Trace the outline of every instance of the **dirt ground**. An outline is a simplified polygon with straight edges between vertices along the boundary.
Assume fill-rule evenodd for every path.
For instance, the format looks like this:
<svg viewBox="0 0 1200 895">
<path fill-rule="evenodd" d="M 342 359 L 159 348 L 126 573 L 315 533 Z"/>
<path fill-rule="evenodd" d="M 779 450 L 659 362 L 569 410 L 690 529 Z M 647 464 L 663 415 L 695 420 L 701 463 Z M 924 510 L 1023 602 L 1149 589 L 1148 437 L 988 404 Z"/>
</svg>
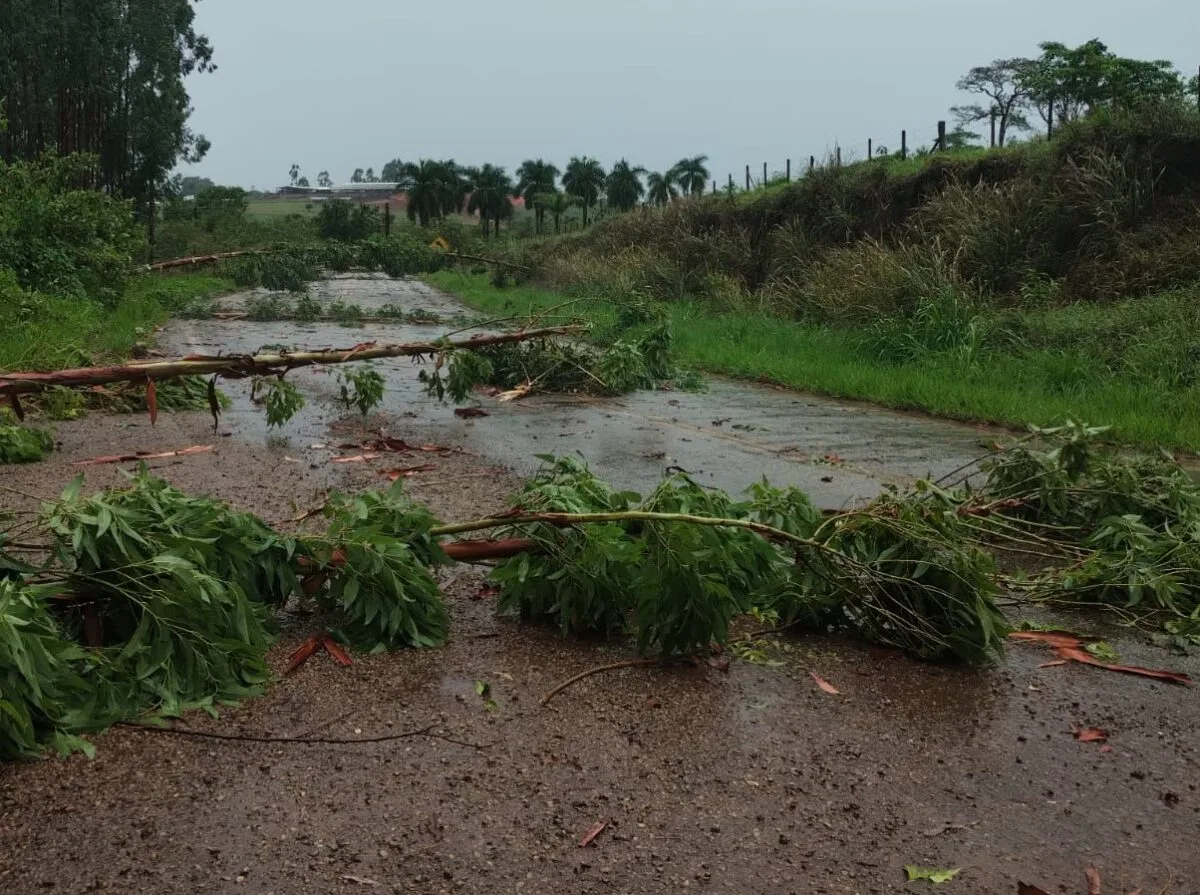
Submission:
<svg viewBox="0 0 1200 895">
<path fill-rule="evenodd" d="M 1014 645 L 1003 663 L 987 670 L 928 665 L 840 640 L 809 636 L 779 639 L 768 666 L 734 660 L 727 672 L 708 667 L 632 668 L 587 678 L 542 708 L 542 694 L 579 671 L 632 656 L 626 645 L 563 640 L 550 630 L 497 618 L 477 568 L 457 567 L 443 573 L 453 638 L 443 650 L 358 658 L 344 669 L 322 653 L 255 699 L 220 715 L 187 717 L 183 725 L 224 739 L 120 728 L 96 739 L 98 756 L 0 766 L 0 889 L 15 893 L 467 893 L 875 893 L 929 890 L 930 882 L 905 883 L 904 864 L 962 870 L 937 891 L 1012 895 L 1022 880 L 1051 893 L 1086 893 L 1085 867 L 1097 867 L 1106 893 L 1200 893 L 1197 690 L 1075 665 L 1040 667 L 1054 656 L 1034 645 Z M 60 449 L 47 463 L 0 469 L 0 485 L 51 498 L 77 473 L 74 461 L 105 454 L 214 444 L 214 453 L 152 463 L 155 472 L 185 490 L 210 493 L 279 524 L 320 503 L 324 489 L 379 484 L 378 464 L 330 464 L 336 445 L 356 434 L 330 412 L 313 410 L 283 438 L 266 438 L 251 409 L 238 404 L 214 436 L 207 414 L 164 415 L 153 430 L 143 417 L 97 415 L 56 426 Z M 520 479 L 488 458 L 465 452 L 436 456 L 437 469 L 411 479 L 409 489 L 448 521 L 502 509 Z M 1107 632 L 1127 662 L 1198 673 L 1200 664 L 1129 634 Z M 289 618 L 271 661 L 278 672 L 320 620 Z M 411 441 L 429 441 L 428 425 L 399 411 L 369 424 Z M 471 431 L 445 429 L 442 443 L 476 450 L 490 420 Z M 88 488 L 116 484 L 125 465 L 87 468 Z M 1073 729 L 1094 726 L 1110 731 L 1109 747 L 1076 741 Z M 239 737 L 376 742 L 253 742 Z M 820 690 L 811 672 L 834 685 L 837 696 Z M 578 843 L 601 822 L 606 825 L 586 848 Z M 494 707 L 477 693 L 477 682 L 488 684 Z M 9 507 L 36 503 L 5 492 Z"/>
</svg>

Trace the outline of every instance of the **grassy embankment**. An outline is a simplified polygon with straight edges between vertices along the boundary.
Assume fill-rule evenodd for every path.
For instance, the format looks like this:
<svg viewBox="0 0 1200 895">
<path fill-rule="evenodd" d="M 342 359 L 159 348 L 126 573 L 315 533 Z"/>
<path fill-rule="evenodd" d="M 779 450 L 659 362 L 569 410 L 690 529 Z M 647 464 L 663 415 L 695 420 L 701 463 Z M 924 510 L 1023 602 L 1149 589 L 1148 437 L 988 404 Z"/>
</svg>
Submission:
<svg viewBox="0 0 1200 895">
<path fill-rule="evenodd" d="M 139 276 L 130 281 L 120 301 L 111 309 L 99 302 L 31 293 L 22 307 L 0 328 L 0 371 L 42 371 L 125 358 L 134 343 L 148 340 L 155 326 L 165 321 L 175 309 L 188 302 L 215 296 L 234 289 L 233 283 L 221 277 L 201 274 L 185 274 L 172 276 Z"/>
<path fill-rule="evenodd" d="M 953 419 L 983 421 L 1019 427 L 1058 424 L 1070 417 L 1112 427 L 1114 436 L 1127 442 L 1200 451 L 1200 388 L 1165 389 L 1157 379 L 1115 375 L 1085 353 L 1037 347 L 969 354 L 935 353 L 899 362 L 883 361 L 872 353 L 872 340 L 862 332 L 785 319 L 773 314 L 746 312 L 715 313 L 696 303 L 670 304 L 677 356 L 681 365 L 740 378 L 765 381 L 820 394 L 864 400 L 893 408 L 920 410 Z M 562 293 L 531 286 L 497 289 L 482 275 L 467 276 L 445 271 L 427 277 L 432 284 L 457 296 L 473 308 L 495 315 L 549 310 L 572 302 L 559 312 L 582 316 L 601 327 L 612 322 L 615 305 L 604 300 L 573 300 Z M 1143 302 L 1132 301 L 1117 309 L 1069 307 L 1028 315 L 1026 323 L 1065 345 L 1094 340 L 1123 315 L 1140 313 Z M 1200 291 L 1164 295 L 1152 302 L 1162 311 L 1182 305 L 1200 306 Z"/>
</svg>

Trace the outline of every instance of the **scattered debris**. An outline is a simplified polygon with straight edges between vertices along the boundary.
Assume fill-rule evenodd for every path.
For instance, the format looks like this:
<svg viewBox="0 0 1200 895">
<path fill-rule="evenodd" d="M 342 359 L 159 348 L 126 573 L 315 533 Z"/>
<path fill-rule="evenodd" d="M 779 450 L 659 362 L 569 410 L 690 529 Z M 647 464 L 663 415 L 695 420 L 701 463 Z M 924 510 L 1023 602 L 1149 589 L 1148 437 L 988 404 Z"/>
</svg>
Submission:
<svg viewBox="0 0 1200 895">
<path fill-rule="evenodd" d="M 488 412 L 479 407 L 467 407 L 465 408 L 457 408 L 453 411 L 455 416 L 462 419 L 473 419 L 491 416 Z"/>
<path fill-rule="evenodd" d="M 1109 733 L 1106 729 L 1100 728 L 1091 727 L 1075 729 L 1074 733 L 1075 739 L 1081 742 L 1086 743 L 1096 742 L 1103 743 L 1107 741 L 1109 737 Z"/>
<path fill-rule="evenodd" d="M 1023 882 L 1018 882 L 1018 895 L 1049 895 L 1043 889 Z"/>
<path fill-rule="evenodd" d="M 484 702 L 484 707 L 489 710 L 497 710 L 499 707 L 497 703 L 491 696 L 491 689 L 490 684 L 484 681 L 475 681 L 475 692 Z"/>
<path fill-rule="evenodd" d="M 354 665 L 353 661 L 343 647 L 327 634 L 315 634 L 307 640 L 291 655 L 288 667 L 285 672 L 285 676 L 292 674 L 319 650 L 324 649 L 340 666 L 347 667 Z"/>
<path fill-rule="evenodd" d="M 906 865 L 904 868 L 908 881 L 926 880 L 936 884 L 948 882 L 955 878 L 962 871 L 958 868 L 954 870 L 925 868 L 914 865 Z"/>
<path fill-rule="evenodd" d="M 402 478 L 407 479 L 423 472 L 435 471 L 439 468 L 436 464 L 424 464 L 417 466 L 387 470 L 380 470 L 379 475 L 387 477 L 389 480 L 394 482 Z"/>
<path fill-rule="evenodd" d="M 213 452 L 216 448 L 212 445 L 198 445 L 177 450 L 161 452 L 138 452 L 130 454 L 106 456 L 86 460 L 76 461 L 74 466 L 91 466 L 116 463 L 146 461 L 191 456 Z"/>
<path fill-rule="evenodd" d="M 828 682 L 814 672 L 809 671 L 809 674 L 820 689 L 824 692 L 830 695 L 840 695 L 840 691 Z"/>
<path fill-rule="evenodd" d="M 1085 648 L 1084 641 L 1075 635 L 1059 631 L 1019 631 L 1008 634 L 1011 639 L 1041 642 L 1051 646 L 1062 659 L 1095 666 L 1111 671 L 1162 680 L 1187 686 L 1193 686 L 1195 682 L 1185 673 L 1114 664 L 1102 661 L 1094 656 Z"/>
<path fill-rule="evenodd" d="M 1088 883 L 1088 895 L 1102 895 L 1100 872 L 1093 866 L 1088 866 L 1085 871 L 1085 876 Z"/>
<path fill-rule="evenodd" d="M 330 462 L 339 464 L 350 463 L 368 462 L 379 458 L 380 454 L 376 453 L 365 453 L 357 455 L 332 458 Z"/>
<path fill-rule="evenodd" d="M 609 821 L 605 819 L 597 822 L 590 828 L 580 840 L 578 844 L 578 848 L 585 848 L 592 844 L 608 825 Z"/>
<path fill-rule="evenodd" d="M 658 666 L 662 664 L 661 660 L 655 659 L 634 659 L 609 664 L 590 669 L 575 675 L 557 686 L 542 698 L 541 705 L 546 706 L 560 693 L 577 682 L 590 676 L 610 671 L 635 667 Z"/>
<path fill-rule="evenodd" d="M 522 399 L 533 392 L 534 388 L 533 383 L 527 382 L 510 390 L 499 392 L 498 399 L 501 403 L 506 403 Z"/>
</svg>

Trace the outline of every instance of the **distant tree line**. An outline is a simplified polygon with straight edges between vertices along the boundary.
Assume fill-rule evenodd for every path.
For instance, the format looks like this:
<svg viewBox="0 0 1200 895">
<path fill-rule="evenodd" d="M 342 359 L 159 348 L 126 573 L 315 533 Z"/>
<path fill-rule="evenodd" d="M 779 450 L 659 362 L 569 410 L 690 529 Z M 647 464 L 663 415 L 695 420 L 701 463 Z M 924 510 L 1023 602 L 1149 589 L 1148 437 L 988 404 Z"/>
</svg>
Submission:
<svg viewBox="0 0 1200 895">
<path fill-rule="evenodd" d="M 151 207 L 167 185 L 170 173 L 179 162 L 199 162 L 210 145 L 205 138 L 189 130 L 190 103 L 184 80 L 190 73 L 214 70 L 210 41 L 194 29 L 194 0 L 4 0 L 0 5 L 0 160 L 32 160 L 48 152 L 89 154 L 97 160 L 91 184 L 134 200 L 142 208 Z"/>
<path fill-rule="evenodd" d="M 998 146 L 1007 145 L 1014 132 L 1035 130 L 1038 119 L 1049 136 L 1055 128 L 1102 109 L 1127 108 L 1153 102 L 1195 101 L 1200 85 L 1181 74 L 1169 60 L 1144 61 L 1115 55 L 1103 42 L 1094 39 L 1073 48 L 1057 41 L 1040 44 L 1041 55 L 1033 58 L 1004 58 L 971 69 L 956 83 L 959 89 L 979 97 L 979 101 L 952 108 L 963 129 L 985 121 L 994 129 L 988 140 Z"/>
</svg>

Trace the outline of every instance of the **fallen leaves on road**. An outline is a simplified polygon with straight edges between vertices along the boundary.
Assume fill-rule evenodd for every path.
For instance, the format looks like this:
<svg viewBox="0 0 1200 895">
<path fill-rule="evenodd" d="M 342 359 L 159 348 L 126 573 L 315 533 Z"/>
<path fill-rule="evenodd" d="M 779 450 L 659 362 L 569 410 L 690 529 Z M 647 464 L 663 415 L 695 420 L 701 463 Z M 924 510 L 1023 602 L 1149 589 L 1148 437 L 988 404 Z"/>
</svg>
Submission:
<svg viewBox="0 0 1200 895">
<path fill-rule="evenodd" d="M 154 460 L 197 455 L 211 452 L 215 449 L 213 445 L 197 445 L 177 450 L 153 453 L 149 452 L 139 452 L 131 454 L 107 456 L 74 462 L 75 466 L 87 466 L 126 462 Z"/>
<path fill-rule="evenodd" d="M 904 869 L 907 875 L 907 881 L 927 880 L 935 884 L 945 883 L 955 878 L 962 871 L 958 869 L 950 870 L 944 869 L 924 868 L 913 865 L 906 865 Z"/>
<path fill-rule="evenodd" d="M 579 841 L 578 848 L 585 848 L 594 842 L 594 841 L 607 826 L 609 822 L 607 819 L 599 821 L 592 826 Z"/>
<path fill-rule="evenodd" d="M 819 688 L 824 692 L 831 695 L 840 695 L 840 691 L 824 679 L 815 673 L 810 671 L 810 675 Z"/>
<path fill-rule="evenodd" d="M 443 453 L 456 452 L 458 448 L 446 447 L 432 444 L 418 445 L 409 444 L 404 440 L 382 435 L 381 437 L 361 445 L 341 445 L 342 449 L 360 448 L 366 450 L 385 453 Z"/>
<path fill-rule="evenodd" d="M 422 464 L 424 465 L 388 470 L 380 470 L 379 474 L 394 482 L 402 478 L 407 479 L 423 472 L 435 471 L 438 468 L 436 464 Z"/>
<path fill-rule="evenodd" d="M 1074 738 L 1080 742 L 1087 743 L 1098 742 L 1102 743 L 1107 741 L 1109 737 L 1109 732 L 1103 728 L 1088 727 L 1074 730 Z"/>
<path fill-rule="evenodd" d="M 320 649 L 324 649 L 340 665 L 347 667 L 353 665 L 353 661 L 341 646 L 330 636 L 326 634 L 316 634 L 306 640 L 290 657 L 289 664 L 285 672 L 285 676 L 290 675 L 306 662 L 313 655 Z"/>
<path fill-rule="evenodd" d="M 1161 680 L 1188 686 L 1194 685 L 1194 681 L 1187 675 L 1183 673 L 1116 664 L 1100 660 L 1087 651 L 1083 640 L 1076 635 L 1060 631 L 1019 631 L 1008 634 L 1011 639 L 1040 642 L 1050 645 L 1062 659 L 1102 668 L 1106 670 Z"/>
<path fill-rule="evenodd" d="M 526 397 L 533 392 L 534 388 L 533 383 L 527 382 L 510 390 L 504 391 L 499 393 L 499 401 L 507 403 Z"/>
<path fill-rule="evenodd" d="M 1085 874 L 1088 884 L 1088 895 L 1102 895 L 1100 873 L 1094 866 L 1090 866 L 1085 869 Z"/>
</svg>

